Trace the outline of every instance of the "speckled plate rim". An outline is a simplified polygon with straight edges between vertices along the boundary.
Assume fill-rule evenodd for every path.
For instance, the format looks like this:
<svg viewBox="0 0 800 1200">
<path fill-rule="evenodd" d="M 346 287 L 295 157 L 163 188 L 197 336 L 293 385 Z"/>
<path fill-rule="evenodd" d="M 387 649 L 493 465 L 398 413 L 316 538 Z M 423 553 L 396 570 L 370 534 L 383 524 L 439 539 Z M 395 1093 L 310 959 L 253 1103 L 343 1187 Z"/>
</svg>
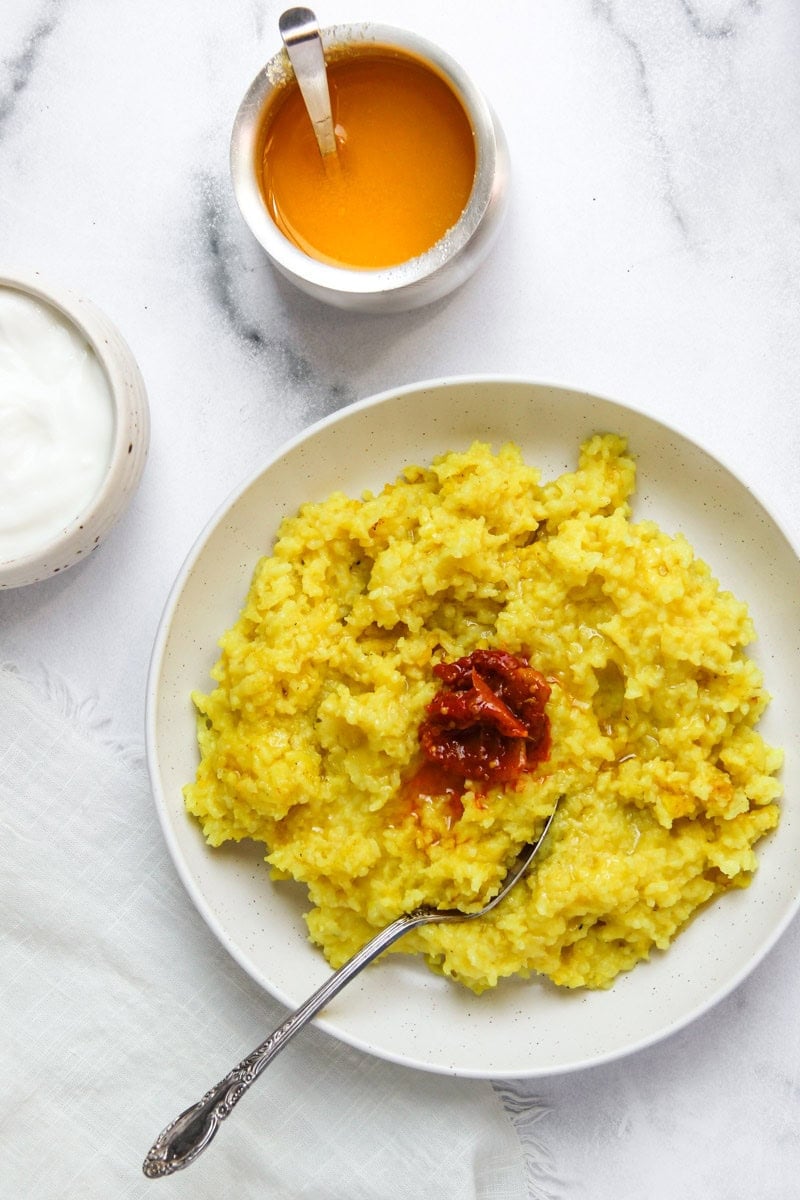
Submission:
<svg viewBox="0 0 800 1200">
<path fill-rule="evenodd" d="M 791 742 L 800 717 L 800 638 L 796 599 L 800 591 L 800 563 L 796 546 L 750 488 L 707 450 L 675 428 L 624 404 L 562 384 L 495 375 L 422 381 L 365 399 L 315 424 L 294 438 L 231 495 L 211 518 L 192 549 L 168 598 L 154 646 L 147 688 L 146 738 L 148 762 L 158 816 L 176 869 L 199 912 L 234 959 L 265 989 L 290 1007 L 304 1000 L 328 975 L 328 967 L 305 936 L 303 890 L 292 884 L 272 885 L 256 847 L 247 844 L 211 851 L 183 808 L 180 787 L 193 775 L 196 756 L 190 689 L 207 686 L 207 672 L 217 657 L 216 640 L 239 612 L 257 557 L 267 550 L 281 517 L 309 499 L 320 499 L 339 486 L 354 494 L 394 478 L 403 465 L 479 439 L 520 442 L 530 462 L 542 463 L 545 477 L 575 465 L 580 440 L 592 432 L 611 430 L 627 436 L 640 464 L 634 518 L 653 517 L 669 530 L 683 530 L 725 585 L 749 602 L 760 637 L 754 652 L 774 696 L 761 730 L 787 752 L 783 775 L 786 798 L 780 828 L 760 845 L 760 867 L 750 888 L 726 896 L 694 920 L 668 952 L 626 974 L 606 992 L 565 992 L 538 980 L 511 980 L 479 998 L 436 976 L 415 959 L 395 954 L 369 968 L 332 1003 L 318 1025 L 342 1040 L 379 1057 L 420 1069 L 475 1078 L 530 1078 L 564 1073 L 612 1061 L 660 1041 L 706 1012 L 739 984 L 767 954 L 800 907 L 800 817 L 794 804 L 798 767 Z"/>
</svg>

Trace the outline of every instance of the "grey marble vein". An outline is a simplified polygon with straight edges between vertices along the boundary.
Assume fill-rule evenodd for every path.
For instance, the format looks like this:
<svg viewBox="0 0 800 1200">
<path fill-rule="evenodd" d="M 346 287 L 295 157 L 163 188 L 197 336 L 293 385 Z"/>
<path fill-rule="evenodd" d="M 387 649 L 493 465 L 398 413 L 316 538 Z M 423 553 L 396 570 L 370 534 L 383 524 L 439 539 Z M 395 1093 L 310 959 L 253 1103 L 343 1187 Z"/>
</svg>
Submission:
<svg viewBox="0 0 800 1200">
<path fill-rule="evenodd" d="M 246 267 L 229 226 L 231 218 L 228 201 L 218 180 L 208 172 L 198 179 L 199 219 L 205 246 L 207 276 L 214 301 L 223 312 L 231 328 L 273 371 L 277 368 L 280 376 L 302 392 L 308 414 L 314 418 L 335 411 L 355 398 L 352 389 L 340 381 L 327 382 L 308 356 L 297 350 L 288 339 L 267 332 L 259 326 L 248 311 L 237 287 L 236 270 L 246 271 Z"/>
<path fill-rule="evenodd" d="M 677 189 L 670 163 L 670 149 L 665 136 L 651 85 L 647 59 L 639 42 L 627 29 L 613 0 L 594 0 L 593 9 L 596 15 L 603 19 L 614 36 L 621 42 L 633 61 L 639 95 L 645 109 L 651 136 L 656 150 L 661 172 L 663 197 L 673 222 L 684 238 L 688 237 L 689 229 L 687 218 L 677 196 Z"/>
<path fill-rule="evenodd" d="M 702 38 L 716 40 L 732 37 L 741 32 L 740 20 L 743 16 L 761 13 L 760 0 L 742 0 L 732 5 L 725 16 L 719 17 L 704 11 L 706 6 L 702 0 L 679 0 L 679 4 L 685 15 L 693 32 Z"/>
<path fill-rule="evenodd" d="M 6 78 L 0 88 L 0 136 L 15 110 L 19 99 L 31 82 L 43 49 L 49 39 L 57 27 L 64 7 L 63 0 L 52 0 L 34 20 L 31 30 L 25 37 L 21 48 L 11 55 L 3 58 L 3 67 Z"/>
<path fill-rule="evenodd" d="M 639 96 L 643 103 L 661 168 L 664 202 L 674 223 L 684 238 L 688 235 L 688 222 L 676 195 L 676 186 L 670 163 L 669 145 L 665 136 L 650 83 L 648 64 L 643 50 L 636 38 L 625 28 L 612 0 L 595 0 L 594 9 L 607 23 L 609 28 L 631 56 L 636 74 Z"/>
</svg>

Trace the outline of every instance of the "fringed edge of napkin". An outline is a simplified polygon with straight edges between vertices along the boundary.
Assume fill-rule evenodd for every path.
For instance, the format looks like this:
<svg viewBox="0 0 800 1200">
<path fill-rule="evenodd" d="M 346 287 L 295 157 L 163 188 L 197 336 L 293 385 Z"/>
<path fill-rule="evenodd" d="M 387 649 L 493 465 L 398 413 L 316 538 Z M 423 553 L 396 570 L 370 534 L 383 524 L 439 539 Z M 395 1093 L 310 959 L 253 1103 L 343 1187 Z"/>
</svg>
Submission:
<svg viewBox="0 0 800 1200">
<path fill-rule="evenodd" d="M 65 680 L 52 674 L 42 663 L 23 674 L 13 662 L 1 661 L 0 671 L 15 678 L 53 706 L 60 715 L 96 739 L 132 770 L 145 766 L 146 757 L 143 744 L 126 745 L 111 734 L 112 718 L 100 712 L 99 696 L 95 694 L 79 701 L 71 691 Z"/>
<path fill-rule="evenodd" d="M 563 1194 L 562 1181 L 558 1179 L 552 1154 L 538 1134 L 537 1125 L 552 1112 L 551 1108 L 537 1098 L 525 1093 L 522 1085 L 502 1080 L 493 1082 L 493 1088 L 501 1101 L 520 1142 L 525 1172 L 525 1180 L 530 1200 L 558 1200 Z"/>
</svg>

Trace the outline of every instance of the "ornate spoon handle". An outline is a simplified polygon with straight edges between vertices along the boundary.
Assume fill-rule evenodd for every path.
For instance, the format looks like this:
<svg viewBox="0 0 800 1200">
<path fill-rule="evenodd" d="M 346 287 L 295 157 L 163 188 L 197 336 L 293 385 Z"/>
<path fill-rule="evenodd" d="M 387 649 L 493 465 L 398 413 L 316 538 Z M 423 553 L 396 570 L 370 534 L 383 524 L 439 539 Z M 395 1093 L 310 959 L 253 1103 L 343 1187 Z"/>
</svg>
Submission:
<svg viewBox="0 0 800 1200">
<path fill-rule="evenodd" d="M 358 973 L 391 944 L 415 926 L 450 918 L 448 913 L 434 914 L 425 909 L 400 917 L 380 932 L 338 970 L 259 1045 L 196 1103 L 187 1109 L 166 1127 L 152 1146 L 143 1163 L 144 1174 L 149 1178 L 167 1176 L 191 1164 L 211 1142 L 222 1122 L 264 1069 L 302 1027 L 318 1012 Z"/>
<path fill-rule="evenodd" d="M 186 1110 L 165 1128 L 149 1151 L 143 1164 L 143 1172 L 149 1179 L 166 1176 L 190 1165 L 211 1142 L 219 1126 L 267 1065 L 302 1027 L 358 973 L 405 933 L 421 925 L 467 921 L 481 917 L 496 907 L 527 871 L 553 820 L 559 797 L 537 840 L 523 846 L 497 894 L 480 909 L 467 913 L 454 909 L 419 908 L 398 918 L 377 934 L 337 971 L 256 1048 L 198 1102 Z"/>
</svg>

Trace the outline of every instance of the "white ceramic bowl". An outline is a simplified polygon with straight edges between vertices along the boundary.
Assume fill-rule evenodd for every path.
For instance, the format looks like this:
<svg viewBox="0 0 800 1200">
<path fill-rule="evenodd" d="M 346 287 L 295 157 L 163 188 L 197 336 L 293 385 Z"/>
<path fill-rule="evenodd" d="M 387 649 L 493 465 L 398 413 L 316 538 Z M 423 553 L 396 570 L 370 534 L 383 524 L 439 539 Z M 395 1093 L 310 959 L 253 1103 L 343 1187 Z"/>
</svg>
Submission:
<svg viewBox="0 0 800 1200">
<path fill-rule="evenodd" d="M 479 997 L 434 974 L 418 959 L 395 953 L 369 967 L 332 1002 L 318 1023 L 333 1034 L 367 1051 L 406 1064 L 451 1074 L 497 1077 L 548 1075 L 609 1061 L 652 1043 L 694 1019 L 737 985 L 765 954 L 800 905 L 800 807 L 792 801 L 800 789 L 800 761 L 794 747 L 800 715 L 797 597 L 800 593 L 800 565 L 796 549 L 751 491 L 709 453 L 675 429 L 608 399 L 559 386 L 517 380 L 476 378 L 417 384 L 355 404 L 301 434 L 240 488 L 211 520 L 183 567 L 165 610 L 152 661 L 147 707 L 148 758 L 159 816 L 174 862 L 196 905 L 224 946 L 257 981 L 288 1005 L 298 1005 L 330 974 L 322 955 L 309 941 L 302 914 L 309 908 L 304 887 L 271 881 L 260 848 L 248 842 L 211 849 L 183 805 L 181 787 L 194 777 L 198 760 L 191 690 L 207 688 L 220 634 L 238 617 L 256 563 L 285 515 L 340 488 L 353 496 L 394 479 L 402 468 L 482 438 L 496 446 L 513 439 L 547 479 L 575 467 L 580 442 L 599 430 L 625 434 L 639 466 L 633 517 L 655 519 L 667 532 L 683 531 L 723 584 L 749 604 L 759 637 L 752 649 L 773 699 L 760 726 L 765 738 L 787 752 L 783 776 L 786 798 L 779 827 L 758 845 L 759 868 L 750 887 L 724 895 L 695 918 L 670 948 L 618 979 L 609 991 L 573 993 L 538 980 L 510 979 Z"/>
<path fill-rule="evenodd" d="M 429 64 L 445 80 L 460 99 L 472 126 L 476 151 L 476 168 L 472 191 L 459 221 L 429 251 L 397 266 L 376 270 L 360 270 L 333 266 L 310 257 L 287 239 L 274 223 L 264 203 L 255 172 L 263 114 L 293 73 L 285 50 L 280 52 L 259 72 L 247 92 L 236 115 L 231 140 L 230 163 L 235 196 L 243 218 L 277 270 L 305 292 L 336 307 L 365 312 L 394 312 L 412 309 L 439 299 L 463 283 L 485 258 L 498 233 L 506 207 L 509 170 L 508 151 L 504 135 L 494 112 L 465 71 L 447 53 L 412 32 L 375 24 L 339 25 L 320 31 L 325 50 L 356 44 L 398 49 Z"/>
<path fill-rule="evenodd" d="M 149 444 L 149 409 L 143 379 L 130 349 L 112 322 L 91 302 L 67 289 L 44 280 L 38 271 L 0 272 L 0 287 L 15 289 L 51 306 L 75 327 L 92 349 L 107 379 L 114 415 L 113 443 L 105 474 L 99 487 L 89 504 L 78 514 L 66 513 L 63 527 L 56 537 L 32 552 L 20 557 L 0 561 L 0 589 L 14 588 L 40 581 L 66 570 L 86 558 L 101 542 L 127 506 L 140 480 Z"/>
</svg>

